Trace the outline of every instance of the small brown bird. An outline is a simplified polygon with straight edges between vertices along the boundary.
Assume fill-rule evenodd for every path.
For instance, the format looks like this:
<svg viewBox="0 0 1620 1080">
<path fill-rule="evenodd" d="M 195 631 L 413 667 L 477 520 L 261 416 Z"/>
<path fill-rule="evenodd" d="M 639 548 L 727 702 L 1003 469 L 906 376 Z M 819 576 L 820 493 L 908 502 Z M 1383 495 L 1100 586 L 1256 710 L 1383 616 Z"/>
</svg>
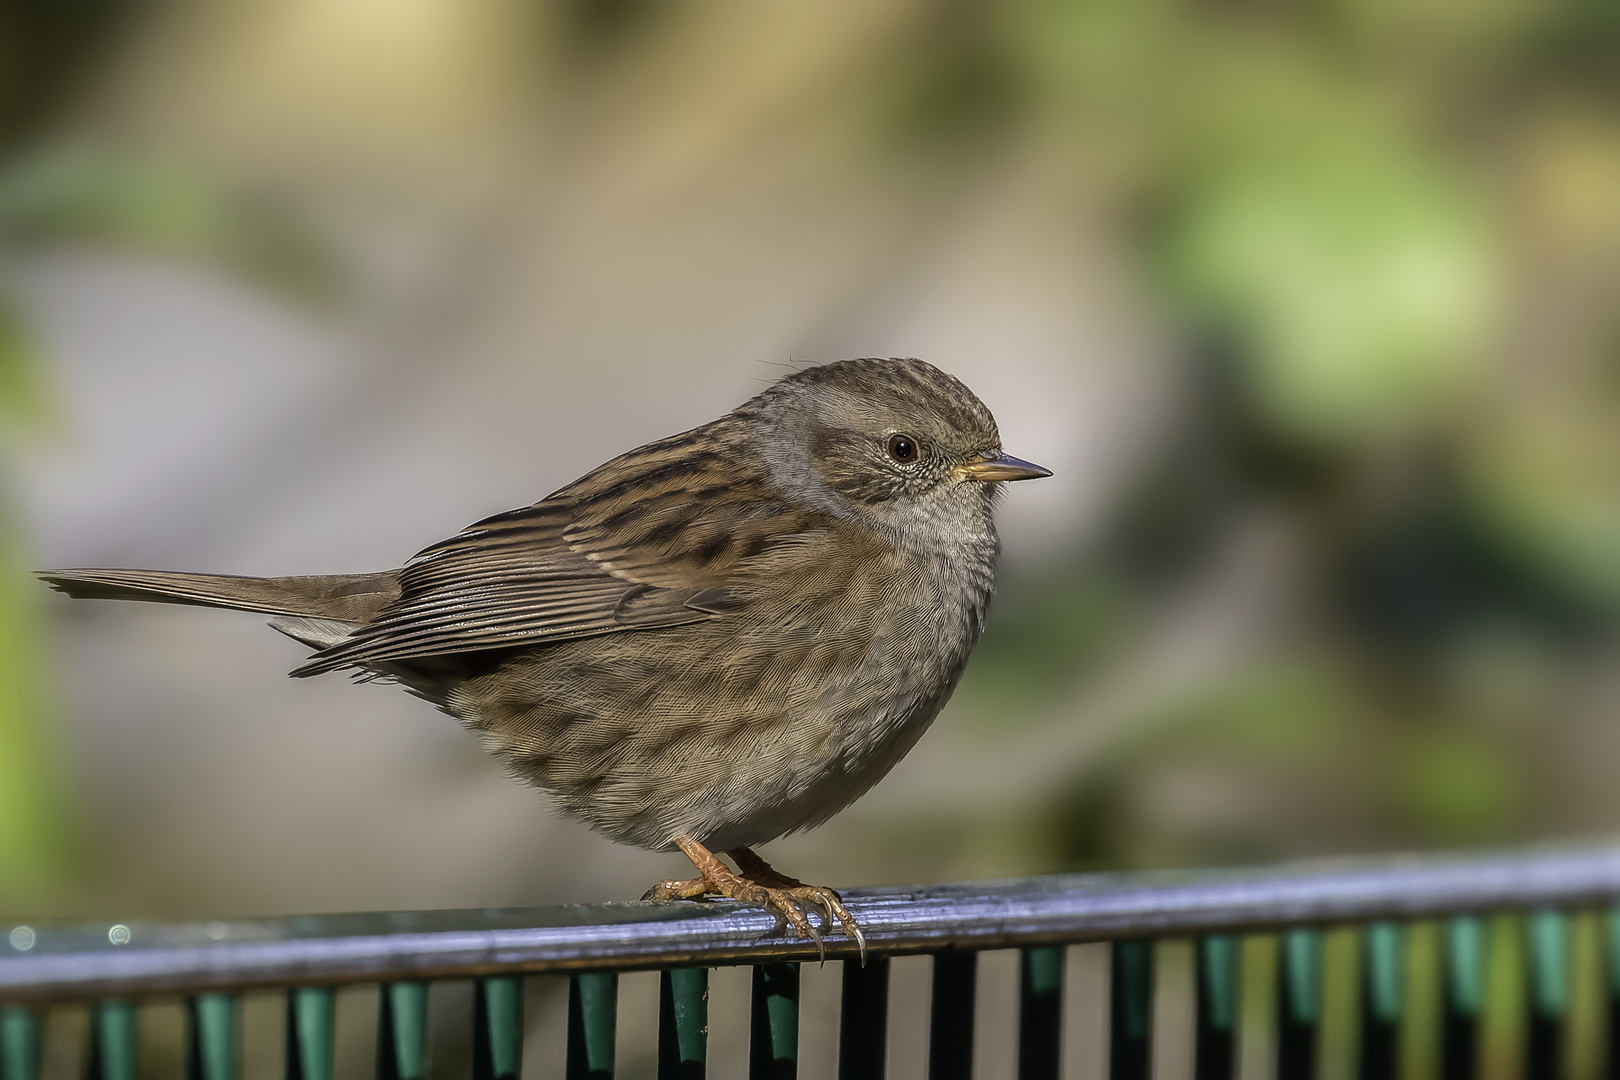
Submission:
<svg viewBox="0 0 1620 1080">
<path fill-rule="evenodd" d="M 860 359 L 798 371 L 712 423 L 624 453 L 534 505 L 489 517 L 415 555 L 403 568 L 368 574 L 270 578 L 137 570 L 79 569 L 42 572 L 43 579 L 68 595 L 213 606 L 272 614 L 270 625 L 317 650 L 295 678 L 343 669 L 397 682 L 478 732 L 514 775 L 553 794 L 564 810 L 616 841 L 689 856 L 699 877 L 658 883 L 647 896 L 659 900 L 720 895 L 763 906 L 812 937 L 811 906 L 860 941 L 860 930 L 834 891 L 778 874 L 751 848 L 829 818 L 879 781 L 915 743 L 951 695 L 985 621 L 999 548 L 991 511 L 999 482 L 1047 476 L 1049 471 L 1003 453 L 994 418 L 967 386 L 916 359 Z M 732 872 L 713 852 L 728 851 L 739 867 Z"/>
</svg>

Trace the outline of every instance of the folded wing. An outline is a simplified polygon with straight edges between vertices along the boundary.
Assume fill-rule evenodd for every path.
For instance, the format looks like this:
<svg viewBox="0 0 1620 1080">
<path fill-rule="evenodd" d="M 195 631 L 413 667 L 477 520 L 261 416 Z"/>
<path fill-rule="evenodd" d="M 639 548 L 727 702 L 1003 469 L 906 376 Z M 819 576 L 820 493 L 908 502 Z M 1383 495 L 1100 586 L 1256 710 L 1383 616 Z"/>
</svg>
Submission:
<svg viewBox="0 0 1620 1080">
<path fill-rule="evenodd" d="M 400 597 L 348 638 L 320 651 L 292 674 L 302 677 L 336 669 L 697 622 L 733 613 L 740 604 L 727 587 L 748 560 L 810 524 L 805 515 L 761 499 L 757 485 L 737 483 L 737 469 L 716 455 L 689 452 L 690 433 L 640 448 L 538 504 L 492 516 L 419 553 L 399 574 Z"/>
</svg>

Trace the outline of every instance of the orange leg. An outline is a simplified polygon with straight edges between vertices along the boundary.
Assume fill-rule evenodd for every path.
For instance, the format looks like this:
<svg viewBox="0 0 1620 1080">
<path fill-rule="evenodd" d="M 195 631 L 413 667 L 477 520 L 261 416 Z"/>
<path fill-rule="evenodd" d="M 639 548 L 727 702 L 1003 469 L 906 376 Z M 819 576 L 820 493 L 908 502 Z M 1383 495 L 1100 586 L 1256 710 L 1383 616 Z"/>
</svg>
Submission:
<svg viewBox="0 0 1620 1080">
<path fill-rule="evenodd" d="M 864 962 L 865 939 L 855 919 L 842 903 L 837 893 L 829 888 L 808 885 L 777 872 L 747 847 L 739 847 L 728 852 L 738 863 L 740 873 L 734 872 L 703 845 L 687 837 L 677 837 L 674 842 L 689 857 L 700 876 L 689 880 L 667 880 L 653 887 L 643 898 L 661 902 L 718 895 L 757 905 L 785 920 L 801 936 L 809 937 L 820 944 L 820 935 L 810 922 L 806 911 L 813 905 L 822 912 L 823 929 L 836 919 L 847 935 L 858 942 Z"/>
</svg>

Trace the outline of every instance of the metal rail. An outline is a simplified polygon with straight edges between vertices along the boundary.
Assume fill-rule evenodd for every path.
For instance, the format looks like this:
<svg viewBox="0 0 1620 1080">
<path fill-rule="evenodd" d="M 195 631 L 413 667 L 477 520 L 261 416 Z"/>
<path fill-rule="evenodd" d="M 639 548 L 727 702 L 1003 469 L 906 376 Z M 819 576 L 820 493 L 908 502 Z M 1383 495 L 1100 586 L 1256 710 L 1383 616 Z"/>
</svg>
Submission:
<svg viewBox="0 0 1620 1080">
<path fill-rule="evenodd" d="M 0 923 L 0 1002 L 22 1003 L 204 992 L 275 986 L 435 979 L 478 975 L 700 967 L 818 959 L 815 943 L 784 937 L 770 915 L 728 902 L 659 905 L 630 903 L 545 908 L 305 916 L 206 923 Z M 1501 854 L 1338 860 L 1246 870 L 1063 875 L 1008 881 L 850 891 L 845 897 L 876 956 L 1180 935 L 1229 934 L 1262 929 L 1556 906 L 1565 909 L 1620 900 L 1620 843 Z M 854 943 L 834 932 L 825 938 L 828 957 L 847 960 L 857 955 Z"/>
</svg>

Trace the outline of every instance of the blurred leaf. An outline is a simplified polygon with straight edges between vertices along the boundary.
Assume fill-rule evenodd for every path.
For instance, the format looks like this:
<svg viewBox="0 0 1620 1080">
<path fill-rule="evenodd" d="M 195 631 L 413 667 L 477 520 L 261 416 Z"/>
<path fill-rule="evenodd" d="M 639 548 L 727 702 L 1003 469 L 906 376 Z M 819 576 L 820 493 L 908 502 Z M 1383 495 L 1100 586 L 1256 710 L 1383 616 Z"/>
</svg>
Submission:
<svg viewBox="0 0 1620 1080">
<path fill-rule="evenodd" d="M 17 429 L 27 430 L 37 428 L 49 411 L 49 399 L 31 337 L 20 315 L 4 296 L 0 294 L 0 422 Z"/>
<path fill-rule="evenodd" d="M 40 155 L 17 165 L 0 177 L 0 241 L 15 244 L 78 242 L 112 245 L 217 260 L 276 290 L 304 299 L 331 298 L 337 286 L 335 267 L 311 235 L 267 202 L 242 195 L 203 173 L 164 160 L 126 156 L 80 148 Z"/>
<path fill-rule="evenodd" d="M 1306 442 L 1359 439 L 1408 426 L 1448 404 L 1480 369 L 1494 305 L 1494 263 L 1487 232 L 1465 189 L 1416 150 L 1388 137 L 1351 137 L 1348 131 L 1279 130 L 1274 140 L 1235 145 L 1228 158 L 1202 167 L 1190 177 L 1163 241 L 1163 265 L 1172 288 L 1193 314 L 1234 334 L 1256 406 L 1265 421 Z"/>
<path fill-rule="evenodd" d="M 1478 737 L 1462 733 L 1425 734 L 1394 755 L 1397 805 L 1426 843 L 1439 844 L 1475 843 L 1502 839 L 1507 829 L 1520 817 L 1524 793 L 1522 780 L 1509 752 Z"/>
</svg>

